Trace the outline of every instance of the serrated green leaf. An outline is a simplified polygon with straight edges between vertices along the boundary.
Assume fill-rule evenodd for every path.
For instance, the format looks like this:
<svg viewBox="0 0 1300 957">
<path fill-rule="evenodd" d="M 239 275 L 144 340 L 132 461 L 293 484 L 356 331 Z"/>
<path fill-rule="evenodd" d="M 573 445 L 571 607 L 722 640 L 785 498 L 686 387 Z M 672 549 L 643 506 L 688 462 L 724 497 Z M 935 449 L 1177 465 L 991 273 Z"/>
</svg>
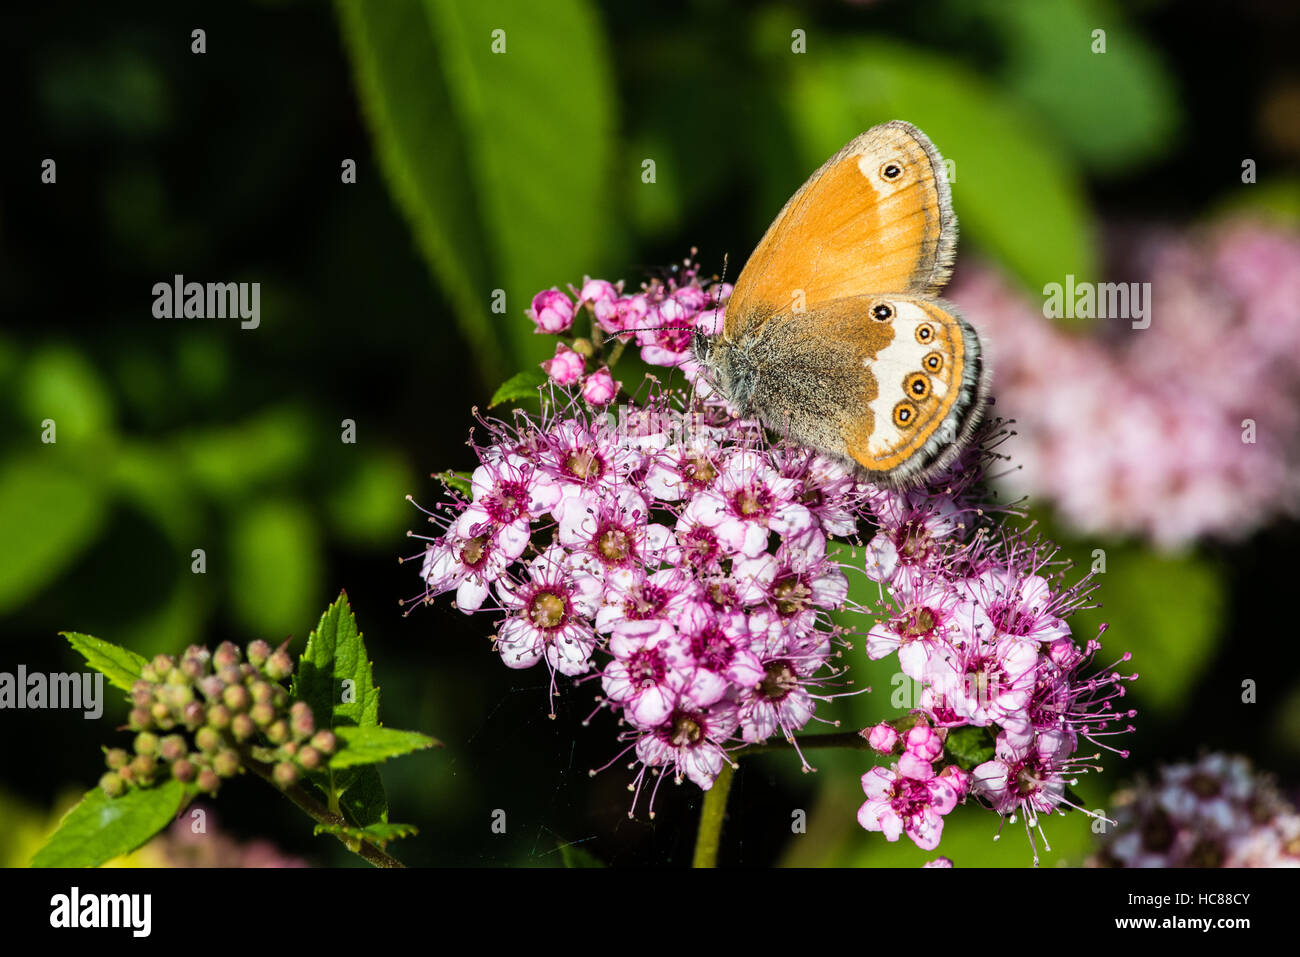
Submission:
<svg viewBox="0 0 1300 957">
<path fill-rule="evenodd" d="M 378 726 L 379 689 L 374 686 L 370 661 L 345 592 L 324 612 L 301 655 L 293 683 L 293 695 L 311 705 L 318 726 L 335 728 L 353 725 L 367 727 Z"/>
<path fill-rule="evenodd" d="M 382 727 L 343 727 L 335 728 L 336 735 L 345 743 L 331 758 L 328 766 L 335 770 L 361 765 L 375 764 L 393 757 L 440 745 L 435 739 L 418 733 Z"/>
<path fill-rule="evenodd" d="M 81 654 L 88 665 L 104 674 L 111 684 L 123 690 L 130 691 L 133 683 L 141 678 L 142 669 L 148 660 L 132 651 L 96 637 L 76 632 L 61 632 L 75 650 Z"/>
<path fill-rule="evenodd" d="M 386 822 L 388 818 L 388 807 L 385 789 L 377 765 L 364 765 L 345 769 L 334 774 L 336 785 L 342 792 L 340 806 L 346 816 L 356 825 L 364 827 Z"/>
<path fill-rule="evenodd" d="M 559 843 L 558 848 L 565 867 L 570 868 L 602 868 L 607 866 L 587 850 L 578 844 L 570 843 Z"/>
<path fill-rule="evenodd" d="M 469 499 L 473 496 L 472 490 L 471 473 L 448 470 L 434 476 L 444 484 Z"/>
<path fill-rule="evenodd" d="M 537 397 L 539 388 L 546 382 L 547 376 L 541 369 L 535 370 L 526 370 L 516 374 L 498 387 L 489 403 L 489 407 L 494 407 L 505 402 Z"/>
<path fill-rule="evenodd" d="M 110 798 L 98 787 L 91 790 L 68 812 L 51 838 L 32 860 L 33 867 L 94 867 L 141 846 L 173 820 L 186 798 L 185 787 L 173 778 L 156 787 L 134 789 L 119 798 Z"/>
<path fill-rule="evenodd" d="M 962 768 L 969 771 L 978 765 L 992 759 L 994 755 L 994 743 L 989 734 L 987 728 L 979 727 L 957 727 L 949 730 L 944 742 L 944 752 Z"/>
<path fill-rule="evenodd" d="M 413 825 L 397 823 L 380 823 L 361 828 L 318 824 L 314 829 L 314 835 L 327 834 L 341 835 L 356 840 L 361 840 L 382 847 L 391 841 L 418 834 L 418 828 Z"/>
</svg>

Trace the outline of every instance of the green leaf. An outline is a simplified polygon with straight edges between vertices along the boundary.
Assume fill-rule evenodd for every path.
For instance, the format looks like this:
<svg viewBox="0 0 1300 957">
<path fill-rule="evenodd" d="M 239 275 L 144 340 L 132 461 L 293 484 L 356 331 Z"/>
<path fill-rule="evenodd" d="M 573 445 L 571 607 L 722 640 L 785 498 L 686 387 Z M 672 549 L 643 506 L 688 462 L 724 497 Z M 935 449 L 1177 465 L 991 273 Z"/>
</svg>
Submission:
<svg viewBox="0 0 1300 957">
<path fill-rule="evenodd" d="M 519 372 L 506 381 L 497 389 L 489 403 L 489 407 L 494 407 L 505 402 L 538 397 L 538 389 L 547 381 L 547 374 L 539 369 Z"/>
<path fill-rule="evenodd" d="M 52 458 L 58 454 L 58 445 L 49 445 L 46 452 L 11 458 L 0 467 L 0 528 L 4 529 L 5 548 L 0 550 L 0 615 L 17 607 L 67 569 L 97 537 L 106 515 L 106 497 L 99 481 L 63 467 Z"/>
<path fill-rule="evenodd" d="M 92 636 L 75 632 L 61 632 L 75 650 L 79 652 L 91 667 L 103 673 L 111 684 L 129 692 L 133 683 L 141 678 L 142 669 L 147 663 L 147 659 L 130 650 Z"/>
<path fill-rule="evenodd" d="M 357 825 L 363 827 L 386 822 L 388 817 L 388 806 L 385 789 L 377 765 L 366 765 L 343 770 L 335 774 L 336 785 L 342 792 L 340 806 L 346 816 Z"/>
<path fill-rule="evenodd" d="M 890 40 L 863 39 L 827 40 L 815 58 L 788 56 L 789 31 L 777 26 L 781 63 L 800 61 L 783 85 L 785 111 L 807 171 L 813 170 L 858 132 L 891 119 L 904 119 L 923 129 L 953 168 L 952 195 L 963 236 L 999 260 L 1034 292 L 1071 274 L 1091 280 L 1098 276 L 1094 232 L 1080 175 L 1044 132 L 1031 110 L 1017 106 L 978 75 L 946 57 Z M 772 49 L 772 18 L 759 37 L 766 50 Z"/>
<path fill-rule="evenodd" d="M 397 823 L 380 823 L 361 828 L 319 824 L 314 827 L 314 835 L 327 834 L 341 835 L 356 840 L 366 841 L 382 848 L 390 841 L 418 834 L 418 828 L 413 825 Z"/>
<path fill-rule="evenodd" d="M 98 787 L 91 790 L 68 812 L 51 838 L 32 860 L 33 867 L 93 867 L 138 848 L 172 821 L 186 799 L 185 787 L 173 778 L 156 787 L 134 789 L 118 798 L 110 798 Z"/>
<path fill-rule="evenodd" d="M 472 499 L 473 494 L 472 489 L 471 473 L 448 470 L 433 476 L 446 486 L 461 494 L 467 499 Z"/>
<path fill-rule="evenodd" d="M 487 376 L 498 377 L 509 367 L 543 359 L 551 346 L 521 315 L 535 293 L 565 279 L 576 282 L 611 249 L 608 238 L 614 109 L 607 43 L 588 0 L 506 0 L 482 5 L 443 0 L 391 0 L 382 4 L 340 0 L 340 20 L 362 103 L 389 189 L 411 225 L 421 249 Z M 502 317 L 489 312 L 493 289 L 506 291 L 507 313 Z M 493 53 L 493 30 L 502 30 L 507 53 Z"/>
<path fill-rule="evenodd" d="M 230 542 L 230 573 L 234 608 L 249 631 L 265 634 L 287 634 L 302 625 L 319 599 L 318 591 L 322 575 L 318 523 L 301 503 L 288 500 L 272 500 L 241 507 L 233 519 Z"/>
<path fill-rule="evenodd" d="M 78 444 L 102 439 L 112 434 L 114 413 L 111 394 L 94 365 L 81 353 L 65 347 L 56 346 L 39 349 L 27 358 L 23 366 L 19 397 L 25 419 L 38 423 L 50 418 L 56 422 L 58 442 Z"/>
<path fill-rule="evenodd" d="M 944 752 L 962 768 L 969 771 L 978 765 L 994 757 L 994 744 L 986 728 L 978 727 L 960 727 L 950 729 L 944 742 Z"/>
<path fill-rule="evenodd" d="M 607 866 L 587 850 L 578 844 L 572 843 L 558 843 L 557 847 L 566 868 L 602 868 Z"/>
<path fill-rule="evenodd" d="M 374 726 L 362 727 L 341 726 L 334 730 L 345 745 L 330 758 L 329 765 L 332 769 L 341 769 L 359 765 L 373 764 L 408 753 L 440 745 L 435 739 L 418 733 Z"/>
<path fill-rule="evenodd" d="M 1177 92 L 1154 47 L 1128 25 L 1113 4 L 1091 0 L 1056 0 L 1050 4 L 1034 0 L 979 0 L 978 9 L 1001 34 L 1007 50 L 999 69 L 1005 85 L 1037 110 L 1054 135 L 1091 170 L 1113 174 L 1162 155 L 1174 146 L 1180 119 Z M 1093 53 L 1093 29 L 1105 29 L 1106 52 Z"/>
<path fill-rule="evenodd" d="M 370 661 L 345 592 L 341 592 L 339 596 L 323 614 L 315 630 L 310 634 L 307 645 L 300 658 L 293 683 L 293 696 L 311 704 L 317 725 L 338 730 L 340 725 L 378 727 L 379 690 L 374 686 Z"/>
</svg>

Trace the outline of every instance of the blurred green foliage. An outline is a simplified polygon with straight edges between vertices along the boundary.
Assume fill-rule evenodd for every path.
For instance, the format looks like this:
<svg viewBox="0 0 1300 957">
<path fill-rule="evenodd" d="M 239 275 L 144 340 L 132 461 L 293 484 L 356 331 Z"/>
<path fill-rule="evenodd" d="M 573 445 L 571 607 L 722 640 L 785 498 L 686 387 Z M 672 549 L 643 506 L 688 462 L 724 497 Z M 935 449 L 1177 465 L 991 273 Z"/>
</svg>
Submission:
<svg viewBox="0 0 1300 957">
<path fill-rule="evenodd" d="M 584 769 L 613 755 L 610 728 L 579 729 L 589 696 L 578 690 L 558 722 L 544 721 L 544 678 L 506 673 L 488 650 L 484 626 L 440 607 L 402 619 L 396 601 L 419 593 L 404 529 L 423 531 L 404 494 L 430 502 L 440 487 L 419 475 L 468 465 L 469 411 L 512 373 L 533 367 L 550 345 L 522 316 L 534 292 L 594 275 L 640 281 L 643 267 L 675 261 L 697 244 L 707 268 L 736 270 L 781 203 L 825 157 L 870 124 L 901 117 L 923 127 L 955 165 L 954 200 L 962 228 L 961 256 L 978 250 L 1033 290 L 1066 274 L 1099 275 L 1101 226 L 1117 214 L 1183 222 L 1243 201 L 1295 219 L 1297 178 L 1279 173 L 1243 196 L 1238 177 L 1243 149 L 1283 171 L 1297 158 L 1261 135 L 1251 116 L 1291 61 L 1283 32 L 1225 84 L 1220 49 L 1240 49 L 1287 15 L 1266 5 L 1229 23 L 1164 2 L 996 0 L 801 4 L 702 0 L 661 10 L 589 1 L 339 0 L 338 5 L 227 4 L 205 10 L 210 53 L 189 54 L 190 17 L 160 3 L 63 22 L 51 11 L 28 12 L 2 35 L 13 99 L 0 262 L 5 329 L 0 341 L 0 606 L 7 659 L 64 663 L 53 633 L 79 627 L 148 655 L 232 636 L 284 638 L 343 585 L 367 609 L 390 712 L 404 727 L 437 728 L 448 750 L 389 781 L 397 803 L 426 806 L 418 840 L 427 862 L 561 863 L 557 842 L 584 839 L 582 859 L 677 861 L 693 821 L 692 796 L 678 792 L 656 828 L 627 825 L 619 770 L 588 782 Z M 1241 671 L 1242 616 L 1295 531 L 1254 546 L 1161 559 L 1136 542 L 1063 542 L 1085 568 L 1095 547 L 1108 549 L 1100 609 L 1079 615 L 1080 638 L 1111 622 L 1107 648 L 1134 649 L 1141 754 L 1081 789 L 1100 802 L 1119 775 L 1199 743 L 1177 731 L 1213 692 L 1222 724 L 1205 743 L 1252 740 L 1256 713 L 1223 715 Z M 745 862 L 912 864 L 929 856 L 861 832 L 852 819 L 863 755 L 818 753 L 812 780 L 790 760 L 768 755 L 740 774 L 734 829 L 775 807 L 781 827 L 753 824 Z M 152 320 L 147 290 L 172 274 L 263 283 L 263 327 Z M 952 817 L 942 850 L 960 862 L 1026 864 L 1022 835 L 991 844 L 991 817 L 966 808 Z M 39 805 L 91 775 L 96 753 L 75 750 L 18 788 Z M 860 725 L 888 713 L 889 669 L 858 661 L 877 693 L 837 701 L 830 713 Z M 508 800 L 528 826 L 498 841 L 462 822 Z M 1077 860 L 1086 843 L 1086 820 L 1049 823 L 1055 859 Z M 788 806 L 812 807 L 809 836 L 788 842 Z M 1294 736 L 1278 735 L 1265 758 L 1298 766 Z M 58 187 L 38 184 L 39 160 L 59 158 Z M 342 159 L 357 160 L 357 185 L 340 185 Z M 344 418 L 356 421 L 357 444 L 340 441 Z M 30 757 L 52 727 L 31 725 Z M 1107 52 L 1092 53 L 1093 30 L 1106 30 Z M 41 442 L 45 420 L 57 423 L 57 443 Z M 656 160 L 656 182 L 642 182 L 643 160 Z M 506 313 L 491 311 L 495 289 L 506 290 Z M 193 574 L 194 549 L 205 550 L 206 573 Z M 793 52 L 794 30 L 805 31 L 807 53 Z"/>
</svg>

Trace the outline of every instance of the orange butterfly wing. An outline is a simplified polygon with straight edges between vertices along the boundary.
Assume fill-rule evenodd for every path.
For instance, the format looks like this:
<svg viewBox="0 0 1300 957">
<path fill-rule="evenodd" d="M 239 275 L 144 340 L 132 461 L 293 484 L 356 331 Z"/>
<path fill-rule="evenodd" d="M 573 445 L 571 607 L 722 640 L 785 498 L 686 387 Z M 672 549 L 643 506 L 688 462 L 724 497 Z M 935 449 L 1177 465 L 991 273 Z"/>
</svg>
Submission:
<svg viewBox="0 0 1300 957">
<path fill-rule="evenodd" d="M 927 296 L 935 294 L 948 279 L 955 250 L 956 228 L 943 161 L 927 137 L 910 124 L 895 121 L 872 128 L 854 139 L 817 170 L 782 209 L 751 256 L 736 283 L 726 309 L 726 335 L 733 337 L 740 322 L 790 311 L 800 300 L 807 306 L 875 291 Z"/>
</svg>

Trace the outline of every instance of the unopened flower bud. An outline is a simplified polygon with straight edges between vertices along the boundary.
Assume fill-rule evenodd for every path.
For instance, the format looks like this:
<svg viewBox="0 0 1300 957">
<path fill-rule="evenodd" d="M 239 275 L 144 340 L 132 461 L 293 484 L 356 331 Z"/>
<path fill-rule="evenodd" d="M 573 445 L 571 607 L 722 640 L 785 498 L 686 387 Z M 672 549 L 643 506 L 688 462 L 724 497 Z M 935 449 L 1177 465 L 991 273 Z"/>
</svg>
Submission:
<svg viewBox="0 0 1300 957">
<path fill-rule="evenodd" d="M 157 766 L 155 759 L 150 755 L 142 755 L 135 756 L 129 766 L 136 779 L 142 782 L 146 782 L 153 777 Z"/>
<path fill-rule="evenodd" d="M 265 728 L 275 720 L 275 710 L 269 702 L 261 702 L 253 705 L 249 712 L 254 724 L 261 728 Z"/>
<path fill-rule="evenodd" d="M 194 763 L 187 759 L 182 759 L 175 762 L 172 767 L 172 774 L 175 779 L 183 783 L 188 783 L 194 780 L 198 772 Z"/>
<path fill-rule="evenodd" d="M 170 710 L 164 702 L 157 701 L 150 707 L 150 713 L 153 720 L 160 723 L 170 718 Z"/>
<path fill-rule="evenodd" d="M 873 750 L 882 755 L 887 755 L 893 752 L 899 741 L 900 737 L 897 731 L 887 722 L 881 722 L 870 729 L 864 734 Z"/>
<path fill-rule="evenodd" d="M 313 748 L 308 746 L 301 749 L 297 756 L 298 763 L 304 768 L 308 770 L 313 770 L 319 766 L 322 760 L 320 752 Z"/>
<path fill-rule="evenodd" d="M 273 773 L 273 777 L 276 783 L 282 788 L 286 788 L 295 783 L 298 777 L 298 769 L 290 762 L 285 761 L 277 764 L 274 769 Z"/>
<path fill-rule="evenodd" d="M 223 702 L 231 711 L 238 712 L 246 710 L 250 704 L 248 691 L 242 685 L 234 684 L 225 688 L 222 697 Z"/>
<path fill-rule="evenodd" d="M 207 725 L 199 729 L 195 736 L 195 742 L 200 751 L 206 754 L 214 753 L 221 746 L 222 740 L 220 733 Z"/>
<path fill-rule="evenodd" d="M 293 671 L 293 662 L 288 653 L 281 649 L 274 652 L 268 659 L 264 668 L 265 673 L 274 680 L 278 681 L 289 677 Z"/>
<path fill-rule="evenodd" d="M 230 665 L 220 669 L 217 674 L 222 681 L 228 685 L 239 685 L 243 683 L 244 676 L 239 667 L 234 665 Z"/>
<path fill-rule="evenodd" d="M 206 719 L 209 726 L 219 730 L 224 730 L 230 726 L 232 719 L 230 709 L 223 704 L 210 705 L 207 710 L 206 715 Z"/>
<path fill-rule="evenodd" d="M 335 734 L 329 730 L 323 730 L 316 733 L 311 740 L 311 746 L 324 754 L 333 754 L 337 746 L 337 742 Z"/>
<path fill-rule="evenodd" d="M 248 689 L 253 702 L 256 703 L 270 703 L 273 696 L 273 690 L 270 682 L 259 680 L 253 682 Z"/>
<path fill-rule="evenodd" d="M 99 785 L 109 797 L 113 798 L 120 797 L 127 789 L 126 783 L 119 774 L 111 772 L 107 772 L 99 779 Z"/>
<path fill-rule="evenodd" d="M 210 768 L 202 768 L 197 775 L 197 785 L 200 790 L 214 795 L 220 786 L 220 777 Z"/>
<path fill-rule="evenodd" d="M 241 743 L 250 739 L 255 733 L 256 729 L 253 721 L 249 715 L 245 713 L 240 713 L 232 717 L 230 725 L 231 731 L 236 740 Z"/>
<path fill-rule="evenodd" d="M 204 722 L 206 715 L 206 710 L 200 702 L 192 701 L 185 705 L 182 711 L 182 719 L 187 729 L 192 730 Z"/>
<path fill-rule="evenodd" d="M 290 721 L 294 738 L 303 739 L 310 737 L 315 731 L 314 717 L 311 708 L 306 702 L 298 701 L 291 706 L 290 713 Z"/>
<path fill-rule="evenodd" d="M 111 769 L 116 770 L 121 768 L 126 765 L 130 758 L 128 754 L 124 749 L 118 748 L 114 748 L 106 751 L 105 756 L 107 766 Z"/>
<path fill-rule="evenodd" d="M 283 744 L 290 739 L 290 732 L 288 724 L 285 720 L 279 719 L 270 724 L 266 729 L 267 738 L 274 744 L 279 745 Z"/>
<path fill-rule="evenodd" d="M 227 684 L 218 675 L 208 675 L 201 679 L 198 684 L 199 689 L 208 700 L 215 700 L 221 696 Z"/>
<path fill-rule="evenodd" d="M 152 717 L 149 711 L 143 708 L 135 708 L 130 711 L 128 721 L 128 725 L 131 730 L 140 731 L 150 727 L 152 723 Z"/>
<path fill-rule="evenodd" d="M 265 663 L 269 657 L 272 651 L 271 647 L 268 642 L 258 639 L 250 643 L 247 648 L 247 659 L 255 668 L 261 668 Z"/>
<path fill-rule="evenodd" d="M 222 670 L 230 666 L 238 666 L 241 660 L 241 654 L 238 646 L 231 642 L 227 641 L 221 643 L 213 654 L 213 665 L 215 669 Z"/>
<path fill-rule="evenodd" d="M 228 748 L 220 751 L 213 759 L 212 767 L 220 777 L 230 777 L 237 773 L 240 767 L 240 759 L 238 753 Z"/>
<path fill-rule="evenodd" d="M 164 760 L 170 763 L 174 762 L 185 756 L 187 752 L 186 742 L 180 734 L 173 734 L 165 737 L 160 741 L 159 754 Z"/>
<path fill-rule="evenodd" d="M 172 657 L 168 655 L 160 653 L 149 663 L 155 676 L 152 680 L 156 682 L 164 680 L 166 675 L 171 671 L 175 663 Z"/>
<path fill-rule="evenodd" d="M 133 683 L 131 691 L 131 699 L 134 706 L 138 708 L 147 708 L 153 703 L 153 690 L 154 686 L 147 681 L 143 680 L 139 680 Z"/>
<path fill-rule="evenodd" d="M 148 755 L 152 755 L 156 753 L 159 745 L 159 739 L 157 735 L 151 732 L 146 731 L 138 734 L 135 739 L 134 743 L 134 747 L 137 754 Z"/>
</svg>

